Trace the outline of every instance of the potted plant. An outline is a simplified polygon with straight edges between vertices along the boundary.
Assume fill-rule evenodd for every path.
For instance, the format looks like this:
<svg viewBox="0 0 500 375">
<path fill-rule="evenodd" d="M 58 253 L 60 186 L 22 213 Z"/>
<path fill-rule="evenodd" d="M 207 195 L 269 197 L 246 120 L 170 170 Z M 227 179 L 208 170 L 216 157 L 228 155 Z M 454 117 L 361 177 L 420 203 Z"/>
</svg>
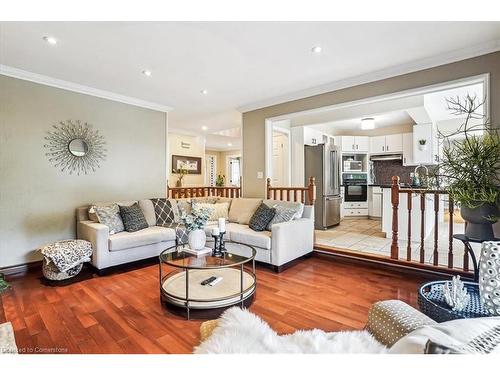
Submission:
<svg viewBox="0 0 500 375">
<path fill-rule="evenodd" d="M 218 174 L 216 179 L 215 184 L 218 187 L 223 187 L 225 183 L 225 175 Z"/>
<path fill-rule="evenodd" d="M 419 139 L 418 142 L 418 147 L 420 151 L 425 151 L 426 149 L 427 140 L 425 139 Z"/>
<path fill-rule="evenodd" d="M 183 179 L 186 174 L 188 174 L 188 169 L 183 166 L 182 166 L 176 170 L 174 168 L 173 173 L 177 174 L 176 188 L 177 187 L 182 187 L 183 185 Z"/>
<path fill-rule="evenodd" d="M 1 274 L 0 272 L 0 294 L 9 288 L 10 288 L 10 285 L 5 281 L 4 274 Z"/>
<path fill-rule="evenodd" d="M 185 210 L 181 214 L 181 221 L 184 225 L 188 231 L 188 244 L 191 249 L 196 250 L 200 250 L 204 248 L 206 241 L 206 236 L 204 228 L 212 212 L 212 209 L 204 207 L 200 207 L 194 204 L 192 210 L 190 214 L 186 214 Z"/>
<path fill-rule="evenodd" d="M 443 146 L 442 156 L 434 172 L 435 181 L 438 186 L 443 184 L 448 191 L 450 196 L 460 207 L 462 216 L 467 223 L 465 233 L 467 237 L 478 241 L 490 240 L 494 238 L 492 225 L 498 220 L 500 197 L 500 138 L 499 129 L 493 127 L 479 111 L 485 102 L 479 102 L 476 98 L 468 95 L 462 99 L 458 98 L 447 99 L 448 107 L 454 114 L 464 117 L 464 122 L 458 129 L 450 134 L 439 133 L 439 138 Z"/>
</svg>

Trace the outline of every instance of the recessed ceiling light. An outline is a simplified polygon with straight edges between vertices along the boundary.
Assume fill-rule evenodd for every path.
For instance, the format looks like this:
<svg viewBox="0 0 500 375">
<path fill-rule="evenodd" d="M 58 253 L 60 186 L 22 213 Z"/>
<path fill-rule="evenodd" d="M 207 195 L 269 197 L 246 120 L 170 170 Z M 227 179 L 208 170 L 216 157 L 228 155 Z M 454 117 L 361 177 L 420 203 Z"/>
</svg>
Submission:
<svg viewBox="0 0 500 375">
<path fill-rule="evenodd" d="M 228 143 L 227 146 L 231 147 L 232 145 L 232 143 Z"/>
<path fill-rule="evenodd" d="M 208 94 L 208 90 L 206 89 L 202 89 L 200 92 L 201 94 L 206 95 Z"/>
<path fill-rule="evenodd" d="M 375 127 L 375 122 L 374 118 L 365 118 L 361 120 L 361 129 L 363 130 L 367 130 L 374 129 Z"/>
<path fill-rule="evenodd" d="M 49 36 L 45 36 L 44 35 L 43 40 L 52 45 L 58 44 L 57 43 L 57 39 L 53 37 Z"/>
<path fill-rule="evenodd" d="M 208 130 L 208 127 L 207 126 L 203 126 L 200 128 L 204 131 Z"/>
<path fill-rule="evenodd" d="M 318 53 L 318 54 L 322 52 L 322 47 L 320 46 L 315 46 L 310 50 L 314 53 Z"/>
<path fill-rule="evenodd" d="M 153 73 L 149 70 L 143 70 L 142 73 L 143 74 L 146 76 L 150 77 L 152 74 Z"/>
</svg>

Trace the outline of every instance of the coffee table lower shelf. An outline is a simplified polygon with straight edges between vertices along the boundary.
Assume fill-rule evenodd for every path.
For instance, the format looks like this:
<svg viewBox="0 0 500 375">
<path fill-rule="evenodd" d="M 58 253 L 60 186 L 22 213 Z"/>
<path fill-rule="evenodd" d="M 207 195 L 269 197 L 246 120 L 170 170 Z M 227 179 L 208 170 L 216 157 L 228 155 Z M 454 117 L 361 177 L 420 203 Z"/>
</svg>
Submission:
<svg viewBox="0 0 500 375">
<path fill-rule="evenodd" d="M 231 306 L 237 305 L 241 307 L 247 307 L 251 304 L 256 288 L 256 279 L 254 274 L 250 270 L 237 268 L 222 268 L 220 269 L 202 269 L 180 270 L 168 274 L 162 280 L 160 289 L 161 295 L 161 300 L 172 312 L 184 315 L 189 319 L 192 313 L 195 313 L 196 317 L 209 318 L 218 316 L 222 310 Z M 211 276 L 222 277 L 222 281 L 213 286 L 205 285 L 201 285 L 201 282 Z"/>
</svg>

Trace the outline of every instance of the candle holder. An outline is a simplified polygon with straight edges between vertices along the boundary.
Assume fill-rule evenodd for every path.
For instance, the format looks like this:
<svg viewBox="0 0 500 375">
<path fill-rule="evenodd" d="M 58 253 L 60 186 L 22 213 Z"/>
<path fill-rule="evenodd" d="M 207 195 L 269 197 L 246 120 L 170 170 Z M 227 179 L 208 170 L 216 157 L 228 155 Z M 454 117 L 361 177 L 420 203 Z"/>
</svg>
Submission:
<svg viewBox="0 0 500 375">
<path fill-rule="evenodd" d="M 227 251 L 225 247 L 224 238 L 225 232 L 220 232 L 219 247 L 221 253 L 226 253 Z"/>
<path fill-rule="evenodd" d="M 221 250 L 220 251 L 220 246 L 221 236 L 219 235 L 212 235 L 212 236 L 214 239 L 214 246 L 212 250 L 212 256 L 219 257 L 221 257 L 223 254 Z"/>
</svg>

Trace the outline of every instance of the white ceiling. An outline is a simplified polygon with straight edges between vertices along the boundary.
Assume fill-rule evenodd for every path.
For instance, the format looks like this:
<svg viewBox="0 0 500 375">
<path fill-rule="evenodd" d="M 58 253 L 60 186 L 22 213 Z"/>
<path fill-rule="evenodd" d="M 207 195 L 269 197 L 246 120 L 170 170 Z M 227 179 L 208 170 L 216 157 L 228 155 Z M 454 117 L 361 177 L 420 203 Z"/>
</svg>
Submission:
<svg viewBox="0 0 500 375">
<path fill-rule="evenodd" d="M 400 66 L 415 67 L 416 62 L 430 62 L 437 56 L 445 56 L 449 59 L 474 52 L 500 49 L 500 22 L 267 22 L 0 22 L 0 64 L 172 107 L 169 122 L 171 128 L 199 132 L 202 126 L 209 127 L 208 133 L 241 126 L 241 114 L 237 108 L 252 108 L 262 104 L 327 90 L 327 84 Z M 46 34 L 58 39 L 57 45 L 51 47 L 41 39 Z M 323 49 L 322 54 L 312 54 L 311 47 L 319 44 Z M 140 73 L 145 68 L 153 71 L 150 78 Z M 200 93 L 201 89 L 209 90 L 207 96 Z"/>
</svg>

